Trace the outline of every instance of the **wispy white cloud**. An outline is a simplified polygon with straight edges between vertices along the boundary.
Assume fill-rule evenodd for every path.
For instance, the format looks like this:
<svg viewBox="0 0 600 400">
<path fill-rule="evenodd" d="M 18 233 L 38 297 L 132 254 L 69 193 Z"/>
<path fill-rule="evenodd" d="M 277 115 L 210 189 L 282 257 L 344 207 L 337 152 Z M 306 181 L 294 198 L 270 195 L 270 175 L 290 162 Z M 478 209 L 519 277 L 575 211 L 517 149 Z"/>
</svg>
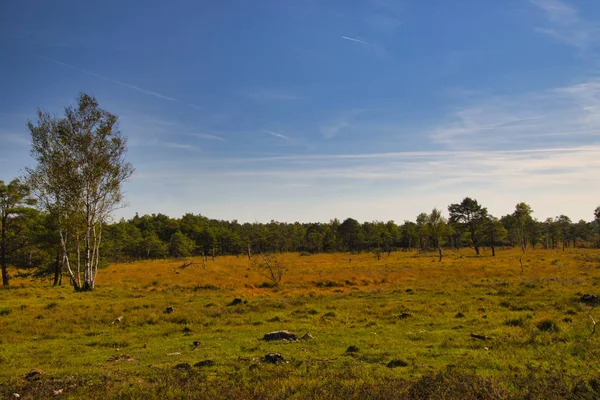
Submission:
<svg viewBox="0 0 600 400">
<path fill-rule="evenodd" d="M 539 7 L 546 13 L 549 20 L 563 25 L 571 25 L 579 22 L 578 10 L 559 0 L 530 0 L 531 3 Z"/>
<path fill-rule="evenodd" d="M 532 4 L 540 8 L 544 13 L 550 25 L 546 27 L 536 27 L 535 31 L 542 34 L 550 36 L 568 45 L 576 47 L 582 50 L 587 50 L 591 43 L 597 41 L 600 30 L 597 25 L 593 24 L 581 17 L 577 9 L 560 0 L 529 0 Z"/>
<path fill-rule="evenodd" d="M 317 162 L 292 164 L 288 162 L 280 164 L 277 168 L 272 168 L 271 162 L 259 168 L 251 169 L 246 168 L 225 172 L 229 176 L 252 177 L 252 181 L 259 181 L 263 179 L 322 187 L 326 185 L 355 186 L 373 185 L 378 186 L 393 182 L 400 187 L 410 187 L 410 191 L 424 193 L 448 190 L 495 190 L 517 193 L 530 190 L 559 191 L 571 187 L 576 187 L 580 190 L 594 184 L 595 176 L 584 172 L 600 168 L 600 146 L 547 149 L 535 149 L 524 151 L 484 151 L 434 152 L 427 154 L 385 154 L 382 158 L 372 154 L 369 158 L 354 158 L 346 159 L 342 162 L 335 158 L 324 158 Z"/>
<path fill-rule="evenodd" d="M 162 147 L 162 146 L 174 149 L 177 149 L 191 151 L 199 151 L 200 149 L 199 147 L 189 144 L 173 142 L 159 142 L 155 144 Z"/>
<path fill-rule="evenodd" d="M 348 121 L 344 119 L 340 119 L 342 120 L 335 121 L 322 126 L 321 130 L 325 139 L 330 139 L 335 137 L 345 128 L 349 127 L 350 125 Z"/>
<path fill-rule="evenodd" d="M 457 111 L 432 130 L 430 137 L 435 142 L 453 148 L 490 148 L 494 146 L 530 148 L 544 146 L 550 147 L 567 143 L 595 144 L 600 136 L 600 81 L 590 81 L 568 87 L 552 89 L 538 93 L 531 93 L 508 96 L 496 96 L 486 100 L 478 99 L 477 103 Z"/>
<path fill-rule="evenodd" d="M 369 45 L 370 43 L 366 41 L 355 38 L 350 37 L 346 36 L 341 36 L 341 38 L 346 40 L 363 44 Z"/>
<path fill-rule="evenodd" d="M 320 125 L 320 129 L 324 139 L 331 139 L 339 135 L 343 130 L 348 128 L 352 126 L 352 122 L 356 116 L 364 111 L 360 109 L 354 109 L 356 110 L 351 110 L 341 113 L 341 115 L 336 118 L 329 121 L 325 122 Z"/>
<path fill-rule="evenodd" d="M 129 147 L 132 149 L 137 149 L 138 152 L 145 152 L 147 148 L 156 148 L 182 150 L 193 152 L 201 151 L 200 147 L 193 144 L 183 142 L 175 141 L 158 136 L 153 136 L 144 138 L 136 137 L 128 141 Z"/>
<path fill-rule="evenodd" d="M 215 135 L 211 134 L 206 134 L 190 133 L 189 136 L 195 137 L 201 139 L 212 140 L 225 141 L 226 139 L 220 136 Z"/>
<path fill-rule="evenodd" d="M 196 182 L 209 182 L 219 189 L 213 193 L 224 193 L 223 198 L 214 204 L 222 204 L 239 195 L 244 197 L 246 206 L 252 205 L 260 220 L 302 218 L 296 211 L 286 214 L 300 192 L 304 206 L 313 210 L 304 217 L 312 221 L 337 217 L 344 218 L 349 215 L 359 219 L 409 219 L 433 206 L 458 201 L 466 195 L 476 197 L 496 215 L 508 214 L 517 202 L 525 201 L 531 204 L 541 218 L 567 212 L 573 219 L 584 218 L 590 219 L 595 201 L 600 193 L 593 171 L 600 170 L 600 146 L 577 146 L 558 148 L 537 148 L 525 150 L 474 150 L 344 154 L 297 155 L 272 159 L 268 158 L 256 159 L 251 165 L 237 166 L 223 160 L 221 166 L 200 163 L 192 165 L 182 162 L 181 166 L 148 165 L 149 170 L 140 171 L 137 178 L 143 181 L 162 182 L 188 188 L 197 187 Z M 266 205 L 265 200 L 275 196 L 279 203 Z M 280 190 L 283 184 L 288 185 L 285 191 Z M 246 215 L 235 215 L 243 220 Z M 357 186 L 366 190 L 357 192 Z"/>
<path fill-rule="evenodd" d="M 269 130 L 264 130 L 264 132 L 272 136 L 283 140 L 289 141 L 293 140 L 291 138 L 285 135 Z"/>
<path fill-rule="evenodd" d="M 160 93 L 146 89 L 108 77 L 86 69 L 81 68 L 47 57 L 37 54 L 33 54 L 34 56 L 64 67 L 72 69 L 113 83 L 139 92 L 151 96 L 161 99 L 182 104 L 199 110 L 203 110 L 200 106 L 172 97 L 164 95 Z"/>
</svg>

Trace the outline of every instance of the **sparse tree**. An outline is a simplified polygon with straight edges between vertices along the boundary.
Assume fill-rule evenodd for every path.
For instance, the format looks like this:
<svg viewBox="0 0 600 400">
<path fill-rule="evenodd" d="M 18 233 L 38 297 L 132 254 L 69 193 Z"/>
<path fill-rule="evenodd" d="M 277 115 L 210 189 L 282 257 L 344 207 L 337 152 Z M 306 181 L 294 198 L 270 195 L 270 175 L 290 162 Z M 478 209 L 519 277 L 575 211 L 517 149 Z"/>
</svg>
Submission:
<svg viewBox="0 0 600 400">
<path fill-rule="evenodd" d="M 572 224 L 571 220 L 568 216 L 564 215 L 559 215 L 555 220 L 560 232 L 562 245 L 562 250 L 565 251 L 565 248 L 568 247 L 568 244 L 570 236 L 570 228 Z"/>
<path fill-rule="evenodd" d="M 37 165 L 28 171 L 30 181 L 34 190 L 41 202 L 41 206 L 57 217 L 57 225 L 63 251 L 62 258 L 76 291 L 89 291 L 94 289 L 98 269 L 103 225 L 110 217 L 113 211 L 122 205 L 121 184 L 134 173 L 131 164 L 125 161 L 126 141 L 118 129 L 116 116 L 100 108 L 96 99 L 86 94 L 81 94 L 77 100 L 77 105 L 66 107 L 62 119 L 38 110 L 37 123 L 28 122 L 32 143 L 31 153 Z M 76 257 L 76 270 L 74 273 L 71 259 L 74 253 Z M 81 278 L 81 269 L 83 269 L 83 282 Z"/>
<path fill-rule="evenodd" d="M 268 278 L 274 284 L 280 283 L 282 279 L 285 272 L 285 268 L 283 264 L 276 255 L 266 252 L 262 252 L 252 257 L 251 262 L 257 272 L 264 277 Z"/>
<path fill-rule="evenodd" d="M 531 221 L 533 220 L 531 215 L 533 212 L 532 208 L 524 202 L 516 204 L 515 210 L 512 215 L 512 221 L 516 236 L 523 253 L 526 250 L 529 236 L 527 228 Z"/>
<path fill-rule="evenodd" d="M 441 215 L 441 211 L 436 208 L 434 208 L 431 213 L 427 216 L 427 220 L 426 225 L 428 234 L 431 240 L 433 247 L 437 249 L 439 254 L 439 260 L 441 263 L 443 256 L 443 251 L 442 249 L 443 239 L 448 233 L 448 227 L 446 219 Z"/>
<path fill-rule="evenodd" d="M 482 232 L 486 232 L 487 240 L 492 252 L 492 256 L 495 256 L 495 244 L 505 238 L 507 231 L 496 217 L 488 214 L 485 219 L 484 223 L 481 227 Z"/>
<path fill-rule="evenodd" d="M 426 251 L 428 247 L 426 242 L 427 234 L 427 222 L 429 218 L 428 214 L 424 213 L 420 213 L 416 219 L 416 227 L 415 225 L 417 236 L 418 234 L 419 246 L 421 251 Z"/>
<path fill-rule="evenodd" d="M 403 245 L 405 249 L 412 250 L 413 244 L 419 240 L 419 236 L 417 232 L 417 225 L 411 221 L 405 220 L 403 224 L 400 229 L 400 237 Z"/>
<path fill-rule="evenodd" d="M 346 249 L 351 252 L 360 252 L 362 241 L 363 243 L 363 235 L 360 223 L 354 219 L 348 217 L 338 228 L 338 233 L 341 240 Z"/>
<path fill-rule="evenodd" d="M 472 245 L 475 250 L 477 255 L 480 255 L 480 244 L 482 232 L 481 226 L 486 222 L 487 210 L 486 208 L 481 206 L 476 200 L 467 197 L 459 204 L 452 204 L 447 207 L 450 214 L 449 222 L 457 227 L 459 231 L 468 231 Z"/>
</svg>

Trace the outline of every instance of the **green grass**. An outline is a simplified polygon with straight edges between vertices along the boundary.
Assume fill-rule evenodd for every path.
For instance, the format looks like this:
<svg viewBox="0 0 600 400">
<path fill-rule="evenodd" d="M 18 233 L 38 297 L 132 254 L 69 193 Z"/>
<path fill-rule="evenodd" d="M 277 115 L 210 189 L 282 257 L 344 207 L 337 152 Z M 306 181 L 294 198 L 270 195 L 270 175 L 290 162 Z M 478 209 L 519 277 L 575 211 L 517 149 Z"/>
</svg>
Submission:
<svg viewBox="0 0 600 400">
<path fill-rule="evenodd" d="M 0 292 L 0 397 L 9 398 L 14 391 L 24 398 L 53 397 L 53 390 L 63 389 L 62 398 L 225 398 L 472 398 L 480 392 L 483 398 L 600 398 L 600 331 L 591 337 L 590 307 L 577 301 L 583 293 L 600 294 L 600 250 L 582 250 L 562 252 L 535 251 L 524 254 L 527 266 L 521 275 L 517 251 L 498 251 L 498 257 L 471 257 L 471 251 L 449 252 L 440 264 L 433 254 L 395 253 L 378 261 L 370 254 L 354 255 L 350 266 L 345 254 L 302 256 L 291 254 L 281 256 L 288 270 L 279 286 L 265 285 L 243 258 L 222 257 L 202 268 L 177 269 L 178 261 L 114 265 L 100 272 L 96 292 L 75 294 L 70 287 L 52 288 L 48 282 L 16 280 L 13 286 Z M 284 328 L 301 336 L 310 331 L 314 339 L 296 342 L 263 342 L 263 334 Z M 260 361 L 268 353 L 280 353 L 288 363 L 273 365 Z M 39 380 L 28 382 L 24 376 L 34 367 L 45 372 Z M 492 340 L 472 339 L 471 333 L 487 336 Z M 247 302 L 231 306 L 233 298 L 241 298 Z M 175 307 L 172 314 L 164 313 L 166 307 Z M 121 315 L 122 322 L 112 323 Z"/>
</svg>

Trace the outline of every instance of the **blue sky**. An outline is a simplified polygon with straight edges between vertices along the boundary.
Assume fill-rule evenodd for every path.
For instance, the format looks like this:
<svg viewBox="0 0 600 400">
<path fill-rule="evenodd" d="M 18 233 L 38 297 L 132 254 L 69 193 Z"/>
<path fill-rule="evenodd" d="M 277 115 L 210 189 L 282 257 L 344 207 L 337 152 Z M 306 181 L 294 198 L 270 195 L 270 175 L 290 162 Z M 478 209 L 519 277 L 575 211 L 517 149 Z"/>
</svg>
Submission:
<svg viewBox="0 0 600 400">
<path fill-rule="evenodd" d="M 2 1 L 0 15 L 0 179 L 11 180 L 30 162 L 26 120 L 34 118 L 37 107 L 59 114 L 82 91 L 96 96 L 102 107 L 120 116 L 120 129 L 129 139 L 129 158 L 137 171 L 124 188 L 129 206 L 119 211 L 116 217 L 161 212 L 176 217 L 188 212 L 241 221 L 324 221 L 351 216 L 360 220 L 414 220 L 417 214 L 474 196 L 497 216 L 512 212 L 517 201 L 529 202 L 539 220 L 565 213 L 574 219 L 592 220 L 594 208 L 600 204 L 600 4 L 595 0 L 424 0 L 349 0 L 195 1 L 29 1 Z"/>
</svg>

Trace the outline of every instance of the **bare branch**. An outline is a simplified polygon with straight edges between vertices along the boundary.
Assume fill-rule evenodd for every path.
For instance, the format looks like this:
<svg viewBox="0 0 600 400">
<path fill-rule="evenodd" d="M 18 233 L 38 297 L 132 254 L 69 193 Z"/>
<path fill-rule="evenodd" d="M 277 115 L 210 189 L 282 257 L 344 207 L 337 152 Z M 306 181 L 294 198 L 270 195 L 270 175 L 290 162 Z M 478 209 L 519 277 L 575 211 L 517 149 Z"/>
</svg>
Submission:
<svg viewBox="0 0 600 400">
<path fill-rule="evenodd" d="M 592 307 L 588 312 L 588 315 L 591 320 L 593 324 L 593 329 L 589 336 L 588 335 L 588 340 L 595 332 L 597 323 L 594 319 L 591 313 L 591 311 L 596 307 Z"/>
</svg>

